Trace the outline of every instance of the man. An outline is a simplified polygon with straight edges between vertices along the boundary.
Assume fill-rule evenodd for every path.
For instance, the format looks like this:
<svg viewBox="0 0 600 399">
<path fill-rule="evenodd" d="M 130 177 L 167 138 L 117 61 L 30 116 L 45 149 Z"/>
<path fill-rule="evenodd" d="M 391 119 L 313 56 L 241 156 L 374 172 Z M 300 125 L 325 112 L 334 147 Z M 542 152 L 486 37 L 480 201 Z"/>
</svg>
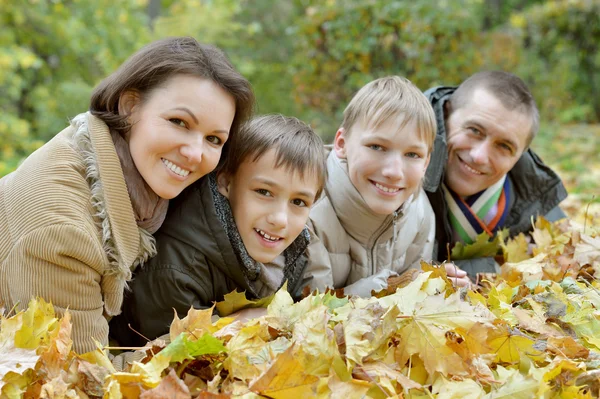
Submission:
<svg viewBox="0 0 600 399">
<path fill-rule="evenodd" d="M 524 82 L 512 74 L 496 71 L 476 73 L 457 87 L 435 87 L 425 92 L 435 111 L 438 127 L 433 154 L 427 172 L 424 186 L 436 215 L 436 235 L 437 249 L 434 255 L 439 261 L 447 260 L 447 245 L 451 247 L 458 241 L 468 244 L 473 242 L 478 234 L 485 231 L 492 237 L 499 229 L 508 228 L 511 237 L 531 229 L 531 218 L 541 215 L 553 221 L 566 216 L 557 205 L 568 195 L 560 179 L 529 147 L 539 128 L 539 115 L 534 99 Z M 471 277 L 481 272 L 494 272 L 498 270 L 493 257 L 454 262 Z"/>
</svg>

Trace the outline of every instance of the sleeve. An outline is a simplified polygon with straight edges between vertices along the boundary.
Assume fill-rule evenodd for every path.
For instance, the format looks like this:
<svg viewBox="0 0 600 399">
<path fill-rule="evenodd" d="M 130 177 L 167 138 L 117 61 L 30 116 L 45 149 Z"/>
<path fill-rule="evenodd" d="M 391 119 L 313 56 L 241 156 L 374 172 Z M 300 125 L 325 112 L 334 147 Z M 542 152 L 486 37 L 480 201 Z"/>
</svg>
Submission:
<svg viewBox="0 0 600 399">
<path fill-rule="evenodd" d="M 151 262 L 136 273 L 125 296 L 122 314 L 111 320 L 111 336 L 122 346 L 142 346 L 148 341 L 168 333 L 176 311 L 179 318 L 185 317 L 191 307 L 198 309 L 205 309 L 212 306 L 212 302 L 207 300 L 213 296 L 206 292 L 206 288 L 193 279 L 181 268 L 176 265 L 153 263 L 159 258 L 154 258 Z"/>
<path fill-rule="evenodd" d="M 500 271 L 499 265 L 498 265 L 493 257 L 484 257 L 480 258 L 475 258 L 471 259 L 457 260 L 453 261 L 459 268 L 466 272 L 469 277 L 474 281 L 476 279 L 477 273 L 499 273 Z"/>
<path fill-rule="evenodd" d="M 423 212 L 421 220 L 419 224 L 419 230 L 416 235 L 414 242 L 408 247 L 405 263 L 405 270 L 410 268 L 419 269 L 421 260 L 428 261 L 426 262 L 432 261 L 436 230 L 435 215 L 425 194 L 422 190 L 419 195 L 423 208 Z"/>
<path fill-rule="evenodd" d="M 313 226 L 309 220 L 310 243 L 307 250 L 308 263 L 303 278 L 304 284 L 310 287 L 311 291 L 318 289 L 321 293 L 328 287 L 334 287 L 333 275 L 332 270 L 332 266 L 328 251 L 324 244 L 315 231 Z"/>
<path fill-rule="evenodd" d="M 6 280 L 5 285 L 10 300 L 22 309 L 27 307 L 30 300 L 36 297 L 40 297 L 52 303 L 59 318 L 67 309 L 71 313 L 73 348 L 75 352 L 81 353 L 96 350 L 95 339 L 104 345 L 108 344 L 108 323 L 104 315 L 103 281 L 102 276 L 108 261 L 99 240 L 81 228 L 71 225 L 60 224 L 42 227 L 22 237 L 13 248 L 4 263 Z"/>
<path fill-rule="evenodd" d="M 567 217 L 565 213 L 563 211 L 559 206 L 556 206 L 543 216 L 548 220 L 548 221 L 553 222 Z"/>
</svg>

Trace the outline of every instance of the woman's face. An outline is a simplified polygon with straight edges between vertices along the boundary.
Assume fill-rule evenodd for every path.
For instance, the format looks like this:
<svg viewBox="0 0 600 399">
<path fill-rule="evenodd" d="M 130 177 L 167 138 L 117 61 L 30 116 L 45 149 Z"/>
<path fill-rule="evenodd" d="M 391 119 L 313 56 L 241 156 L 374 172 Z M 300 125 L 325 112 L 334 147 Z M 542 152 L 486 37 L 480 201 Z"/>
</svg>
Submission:
<svg viewBox="0 0 600 399">
<path fill-rule="evenodd" d="M 134 164 L 150 188 L 161 198 L 172 199 L 182 192 L 185 188 L 203 176 L 214 170 L 219 161 L 223 146 L 227 139 L 236 111 L 234 97 L 210 80 L 187 75 L 176 75 L 148 94 L 148 98 L 142 102 L 136 93 L 126 92 L 120 97 L 119 112 L 130 116 L 129 120 L 132 127 L 126 138 L 129 144 L 131 154 Z"/>
</svg>

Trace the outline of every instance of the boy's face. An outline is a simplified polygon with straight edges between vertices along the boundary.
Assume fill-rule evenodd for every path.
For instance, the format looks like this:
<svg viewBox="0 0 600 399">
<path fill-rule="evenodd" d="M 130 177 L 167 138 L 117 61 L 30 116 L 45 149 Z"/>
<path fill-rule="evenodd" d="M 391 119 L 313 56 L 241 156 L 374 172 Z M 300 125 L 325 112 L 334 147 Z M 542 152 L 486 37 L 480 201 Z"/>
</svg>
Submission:
<svg viewBox="0 0 600 399">
<path fill-rule="evenodd" d="M 339 158 L 347 160 L 349 176 L 351 181 L 371 210 L 377 214 L 388 215 L 396 211 L 419 187 L 429 162 L 429 154 L 426 142 L 421 139 L 415 121 L 408 121 L 401 130 L 397 128 L 403 124 L 403 115 L 396 118 L 391 118 L 377 129 L 365 127 L 363 123 L 356 123 L 352 128 L 350 134 L 342 128 L 337 132 L 334 143 L 335 152 Z"/>
<path fill-rule="evenodd" d="M 284 167 L 275 167 L 275 150 L 271 149 L 256 161 L 246 160 L 239 167 L 235 176 L 218 175 L 218 189 L 229 201 L 235 222 L 243 242 L 250 256 L 255 260 L 262 263 L 270 262 L 283 252 L 297 237 L 303 230 L 319 187 L 318 177 L 306 174 L 303 180 L 298 173 L 289 171 Z"/>
</svg>

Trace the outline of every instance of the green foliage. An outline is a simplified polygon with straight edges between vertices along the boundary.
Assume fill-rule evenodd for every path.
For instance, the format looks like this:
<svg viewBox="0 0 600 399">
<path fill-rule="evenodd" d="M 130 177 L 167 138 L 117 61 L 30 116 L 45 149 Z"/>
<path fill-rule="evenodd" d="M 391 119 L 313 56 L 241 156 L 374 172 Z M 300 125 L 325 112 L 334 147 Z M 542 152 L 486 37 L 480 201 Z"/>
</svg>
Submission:
<svg viewBox="0 0 600 399">
<path fill-rule="evenodd" d="M 19 159 L 36 148 L 66 126 L 69 118 L 87 109 L 92 88 L 146 40 L 148 36 L 144 1 L 121 1 L 117 7 L 113 1 L 101 0 L 90 2 L 77 0 L 67 1 L 31 1 L 1 0 L 0 7 L 0 90 L 3 94 L 0 98 L 0 139 L 3 161 L 0 165 L 0 176 L 15 165 Z"/>
<path fill-rule="evenodd" d="M 579 0 L 553 0 L 529 8 L 522 13 L 513 15 L 511 19 L 513 26 L 519 28 L 533 59 L 539 59 L 536 70 L 529 73 L 534 81 L 534 90 L 544 86 L 544 82 L 540 82 L 538 77 L 546 77 L 553 99 L 559 120 L 563 122 L 600 122 L 600 5 L 599 1 Z"/>
</svg>

